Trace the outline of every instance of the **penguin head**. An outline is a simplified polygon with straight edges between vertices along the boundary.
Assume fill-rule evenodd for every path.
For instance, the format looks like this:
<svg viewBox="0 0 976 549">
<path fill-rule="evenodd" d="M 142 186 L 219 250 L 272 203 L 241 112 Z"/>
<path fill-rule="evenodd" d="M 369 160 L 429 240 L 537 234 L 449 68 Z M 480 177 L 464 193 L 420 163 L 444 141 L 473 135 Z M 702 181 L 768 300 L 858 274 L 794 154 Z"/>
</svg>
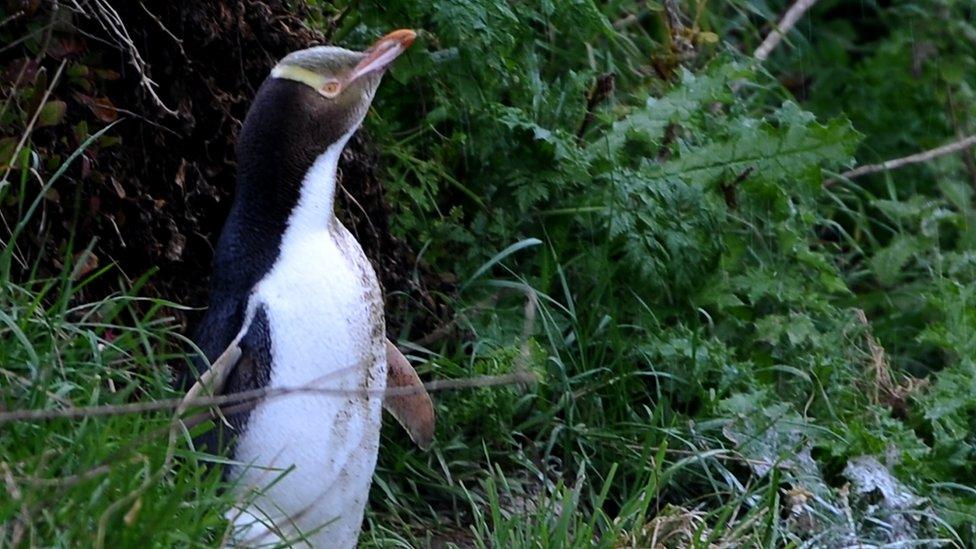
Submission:
<svg viewBox="0 0 976 549">
<path fill-rule="evenodd" d="M 270 80 L 290 81 L 305 87 L 305 92 L 301 94 L 302 110 L 310 121 L 322 124 L 317 133 L 328 140 L 334 141 L 353 132 L 360 125 L 366 114 L 385 71 L 414 41 L 417 33 L 408 29 L 399 29 L 384 36 L 362 53 L 332 46 L 318 46 L 290 53 L 273 68 Z"/>
</svg>

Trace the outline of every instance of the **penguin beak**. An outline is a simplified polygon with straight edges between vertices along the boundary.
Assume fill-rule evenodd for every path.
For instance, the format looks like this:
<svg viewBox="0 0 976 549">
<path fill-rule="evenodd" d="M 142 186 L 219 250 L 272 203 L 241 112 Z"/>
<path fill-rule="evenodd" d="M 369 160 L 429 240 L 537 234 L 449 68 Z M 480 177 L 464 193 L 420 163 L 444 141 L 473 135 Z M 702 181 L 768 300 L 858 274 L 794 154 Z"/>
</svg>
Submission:
<svg viewBox="0 0 976 549">
<path fill-rule="evenodd" d="M 381 38 L 365 52 L 366 56 L 355 67 L 348 78 L 349 83 L 368 74 L 383 71 L 414 42 L 417 33 L 412 30 L 408 29 L 398 29 Z"/>
</svg>

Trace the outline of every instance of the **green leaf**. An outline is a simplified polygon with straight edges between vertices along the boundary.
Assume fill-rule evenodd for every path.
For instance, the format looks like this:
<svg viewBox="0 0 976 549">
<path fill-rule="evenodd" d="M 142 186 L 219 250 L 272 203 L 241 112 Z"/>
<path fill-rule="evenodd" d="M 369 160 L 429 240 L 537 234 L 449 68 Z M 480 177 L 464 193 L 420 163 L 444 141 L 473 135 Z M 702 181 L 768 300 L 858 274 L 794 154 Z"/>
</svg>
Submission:
<svg viewBox="0 0 976 549">
<path fill-rule="evenodd" d="M 762 179 L 781 180 L 800 178 L 808 173 L 811 167 L 837 166 L 849 163 L 860 137 L 847 120 L 835 120 L 825 125 L 813 123 L 806 126 L 795 125 L 784 128 L 763 124 L 747 129 L 734 139 L 714 143 L 683 153 L 681 157 L 659 166 L 648 166 L 649 173 L 654 177 L 663 178 L 679 177 L 687 181 L 704 184 L 729 174 L 738 175 L 749 169 Z"/>
<path fill-rule="evenodd" d="M 44 104 L 39 114 L 36 127 L 48 127 L 60 124 L 64 119 L 66 111 L 66 102 L 58 100 L 51 100 Z"/>
<path fill-rule="evenodd" d="M 901 272 L 913 255 L 920 251 L 918 240 L 914 236 L 898 235 L 890 242 L 888 246 L 878 251 L 870 260 L 870 266 L 875 275 L 883 285 L 892 285 L 899 277 Z"/>
<path fill-rule="evenodd" d="M 726 103 L 732 101 L 734 96 L 730 87 L 731 80 L 752 76 L 751 70 L 734 63 L 720 65 L 705 75 L 695 75 L 682 68 L 682 79 L 678 86 L 661 98 L 648 97 L 643 107 L 631 113 L 625 118 L 615 123 L 606 138 L 607 147 L 595 149 L 602 153 L 608 151 L 613 155 L 619 152 L 628 140 L 641 140 L 657 142 L 663 138 L 665 130 L 671 123 L 684 123 L 700 115 L 709 103 Z"/>
<path fill-rule="evenodd" d="M 785 331 L 791 344 L 798 345 L 807 341 L 812 340 L 818 335 L 816 328 L 812 320 L 808 315 L 802 314 L 794 314 L 790 316 L 788 328 Z"/>
</svg>

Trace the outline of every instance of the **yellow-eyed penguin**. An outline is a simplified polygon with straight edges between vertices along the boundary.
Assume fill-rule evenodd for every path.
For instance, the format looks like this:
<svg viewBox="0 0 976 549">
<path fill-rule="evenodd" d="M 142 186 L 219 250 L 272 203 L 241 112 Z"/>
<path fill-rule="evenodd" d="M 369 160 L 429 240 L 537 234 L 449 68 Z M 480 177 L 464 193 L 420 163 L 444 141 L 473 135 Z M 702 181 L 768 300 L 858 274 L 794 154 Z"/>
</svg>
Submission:
<svg viewBox="0 0 976 549">
<path fill-rule="evenodd" d="M 385 336 L 382 295 L 373 269 L 356 240 L 334 215 L 337 165 L 342 150 L 364 118 L 386 68 L 414 42 L 415 32 L 403 29 L 388 34 L 363 53 L 325 45 L 295 52 L 283 57 L 259 89 L 242 128 L 237 144 L 238 184 L 234 202 L 216 251 L 211 303 L 195 339 L 212 364 L 187 394 L 188 400 L 214 391 L 227 394 L 260 389 L 286 394 L 259 400 L 256 405 L 228 409 L 206 442 L 212 451 L 229 444 L 233 464 L 225 470 L 242 504 L 227 515 L 235 524 L 235 542 L 263 544 L 285 541 L 317 547 L 355 547 L 377 457 L 382 406 L 386 406 L 422 448 L 433 438 L 434 417 L 431 402 L 412 367 Z M 387 386 L 418 388 L 384 398 Z"/>
</svg>

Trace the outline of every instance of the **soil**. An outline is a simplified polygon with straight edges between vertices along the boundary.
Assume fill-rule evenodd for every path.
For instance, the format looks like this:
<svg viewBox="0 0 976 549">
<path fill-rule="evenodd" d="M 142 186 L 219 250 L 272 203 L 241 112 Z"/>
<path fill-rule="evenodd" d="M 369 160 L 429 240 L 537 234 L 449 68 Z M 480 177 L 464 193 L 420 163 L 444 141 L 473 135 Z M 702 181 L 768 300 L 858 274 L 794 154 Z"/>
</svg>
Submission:
<svg viewBox="0 0 976 549">
<path fill-rule="evenodd" d="M 0 62 L 0 100 L 11 105 L 0 118 L 0 167 L 6 164 L 48 86 L 54 81 L 41 124 L 36 123 L 28 146 L 36 153 L 38 178 L 27 178 L 24 192 L 0 194 L 0 210 L 7 221 L 18 218 L 19 197 L 30 200 L 59 164 L 91 134 L 108 124 L 117 123 L 106 136 L 87 149 L 44 200 L 28 231 L 17 242 L 27 265 L 40 256 L 41 271 L 57 272 L 70 249 L 81 250 L 94 239 L 93 255 L 77 270 L 79 275 L 113 262 L 129 283 L 152 271 L 141 292 L 201 309 L 207 302 L 213 247 L 230 206 L 235 183 L 234 143 L 252 97 L 274 63 L 290 51 L 328 42 L 327 36 L 304 25 L 311 15 L 302 4 L 276 0 L 239 0 L 143 2 L 124 0 L 47 3 L 36 0 L 8 0 L 0 19 L 13 17 L 0 30 Z M 449 317 L 447 303 L 454 290 L 448 279 L 420 265 L 409 246 L 388 234 L 390 210 L 377 174 L 377 156 L 365 137 L 355 137 L 341 161 L 340 218 L 358 238 L 376 268 L 386 294 L 389 330 L 394 334 L 421 337 Z M 118 289 L 118 278 L 108 273 L 86 287 L 81 299 L 92 300 Z M 179 314 L 188 331 L 199 316 L 199 310 Z M 19 182 L 22 171 L 14 169 L 9 180 Z M 63 62 L 60 79 L 53 79 Z"/>
</svg>

